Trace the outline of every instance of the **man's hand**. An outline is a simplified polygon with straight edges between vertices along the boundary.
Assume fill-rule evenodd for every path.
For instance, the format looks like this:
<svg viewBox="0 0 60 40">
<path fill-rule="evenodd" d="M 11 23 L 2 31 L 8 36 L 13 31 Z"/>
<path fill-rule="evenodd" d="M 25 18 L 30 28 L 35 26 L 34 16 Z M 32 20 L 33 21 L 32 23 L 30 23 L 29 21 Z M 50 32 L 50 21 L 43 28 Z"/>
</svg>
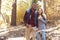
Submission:
<svg viewBox="0 0 60 40">
<path fill-rule="evenodd" d="M 35 30 L 36 32 L 38 29 L 36 26 L 32 28 Z"/>
<path fill-rule="evenodd" d="M 26 24 L 26 27 L 29 28 L 29 24 Z"/>
</svg>

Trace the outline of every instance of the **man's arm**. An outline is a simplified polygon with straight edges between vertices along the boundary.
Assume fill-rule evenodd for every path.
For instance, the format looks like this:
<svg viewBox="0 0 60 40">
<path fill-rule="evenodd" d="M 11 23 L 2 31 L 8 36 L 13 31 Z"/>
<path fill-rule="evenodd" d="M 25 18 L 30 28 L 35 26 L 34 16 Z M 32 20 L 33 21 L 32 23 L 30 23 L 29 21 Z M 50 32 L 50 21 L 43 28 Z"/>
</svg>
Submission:
<svg viewBox="0 0 60 40">
<path fill-rule="evenodd" d="M 23 19 L 24 21 L 25 26 L 27 22 L 26 18 L 27 14 L 27 11 L 26 11 Z"/>
</svg>

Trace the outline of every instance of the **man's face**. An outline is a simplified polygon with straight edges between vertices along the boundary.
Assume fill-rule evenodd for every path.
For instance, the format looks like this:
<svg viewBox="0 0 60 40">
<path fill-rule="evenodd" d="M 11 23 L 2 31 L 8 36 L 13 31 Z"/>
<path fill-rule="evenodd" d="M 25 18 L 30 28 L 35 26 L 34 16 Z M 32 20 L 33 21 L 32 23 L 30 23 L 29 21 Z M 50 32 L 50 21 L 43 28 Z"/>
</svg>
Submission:
<svg viewBox="0 0 60 40">
<path fill-rule="evenodd" d="M 32 9 L 36 9 L 36 4 L 34 2 L 32 5 Z"/>
</svg>

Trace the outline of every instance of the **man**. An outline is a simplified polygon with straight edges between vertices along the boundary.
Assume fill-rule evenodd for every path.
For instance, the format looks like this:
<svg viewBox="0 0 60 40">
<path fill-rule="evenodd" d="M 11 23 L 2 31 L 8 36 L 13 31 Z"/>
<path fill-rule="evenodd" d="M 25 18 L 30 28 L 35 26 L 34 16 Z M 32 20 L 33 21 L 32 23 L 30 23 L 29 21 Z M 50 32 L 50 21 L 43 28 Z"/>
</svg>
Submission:
<svg viewBox="0 0 60 40">
<path fill-rule="evenodd" d="M 35 28 L 33 27 L 37 26 L 37 14 L 35 12 L 36 8 L 36 4 L 34 2 L 31 6 L 31 8 L 26 11 L 24 17 L 24 21 L 25 25 L 27 28 L 26 32 L 27 30 L 26 35 L 29 35 L 25 38 L 27 38 L 27 40 L 30 40 L 30 34 L 31 28 Z M 33 38 L 33 40 L 34 40 L 34 39 Z"/>
<path fill-rule="evenodd" d="M 25 13 L 24 17 L 24 21 L 25 25 L 31 25 L 33 28 L 35 26 L 34 19 L 35 14 L 34 16 L 34 14 L 36 9 L 36 5 L 37 4 L 33 3 L 30 9 L 28 9 Z"/>
</svg>

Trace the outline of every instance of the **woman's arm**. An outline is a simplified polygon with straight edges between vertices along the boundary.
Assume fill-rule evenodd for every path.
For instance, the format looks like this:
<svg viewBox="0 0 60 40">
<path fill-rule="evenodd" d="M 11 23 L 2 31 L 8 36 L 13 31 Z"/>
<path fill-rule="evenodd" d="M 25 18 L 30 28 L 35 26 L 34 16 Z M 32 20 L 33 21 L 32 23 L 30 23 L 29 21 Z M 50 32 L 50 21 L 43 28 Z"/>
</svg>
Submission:
<svg viewBox="0 0 60 40">
<path fill-rule="evenodd" d="M 39 20 L 46 24 L 47 23 L 47 19 L 44 20 L 42 17 L 39 17 L 38 20 Z"/>
</svg>

